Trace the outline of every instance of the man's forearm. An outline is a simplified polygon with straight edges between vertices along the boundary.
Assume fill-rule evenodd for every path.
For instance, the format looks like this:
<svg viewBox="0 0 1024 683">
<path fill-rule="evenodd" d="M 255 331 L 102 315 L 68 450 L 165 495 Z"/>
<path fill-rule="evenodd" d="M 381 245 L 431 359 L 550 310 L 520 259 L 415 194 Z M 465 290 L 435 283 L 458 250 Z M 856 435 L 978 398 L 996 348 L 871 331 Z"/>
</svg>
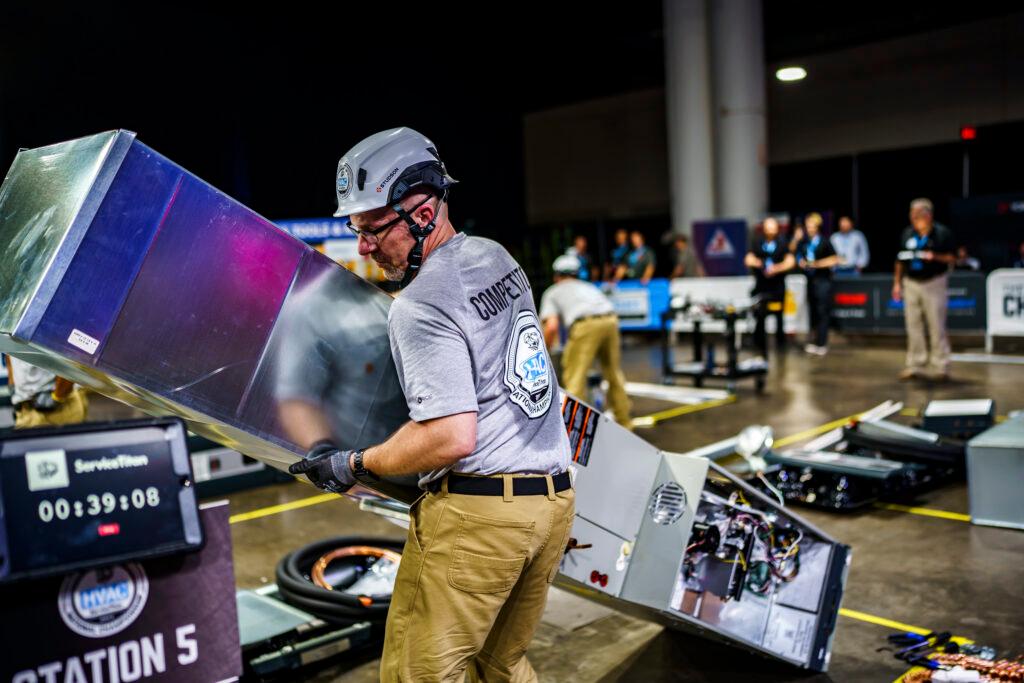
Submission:
<svg viewBox="0 0 1024 683">
<path fill-rule="evenodd" d="M 894 285 L 900 284 L 902 278 L 903 272 L 903 262 L 896 261 L 894 268 Z"/>
<path fill-rule="evenodd" d="M 382 476 L 388 476 L 421 473 L 449 466 L 473 452 L 476 441 L 476 412 L 458 414 L 421 422 L 409 421 L 383 443 L 366 450 L 363 457 L 364 466 L 373 473 Z"/>
</svg>

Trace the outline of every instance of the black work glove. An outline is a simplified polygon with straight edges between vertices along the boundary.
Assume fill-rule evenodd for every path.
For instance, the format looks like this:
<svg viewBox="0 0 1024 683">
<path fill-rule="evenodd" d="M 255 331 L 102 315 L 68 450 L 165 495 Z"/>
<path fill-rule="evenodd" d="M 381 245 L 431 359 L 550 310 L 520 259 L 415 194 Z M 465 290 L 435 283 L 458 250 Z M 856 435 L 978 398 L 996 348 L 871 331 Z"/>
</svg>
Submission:
<svg viewBox="0 0 1024 683">
<path fill-rule="evenodd" d="M 304 475 L 317 487 L 325 491 L 342 494 L 346 492 L 357 482 L 350 466 L 351 450 L 341 450 L 332 444 L 325 442 L 320 442 L 310 449 L 301 461 L 292 464 L 289 468 L 289 472 L 294 475 Z"/>
<path fill-rule="evenodd" d="M 40 412 L 51 412 L 55 410 L 59 404 L 50 391 L 43 391 L 36 394 L 33 399 L 32 404 L 33 408 Z"/>
</svg>

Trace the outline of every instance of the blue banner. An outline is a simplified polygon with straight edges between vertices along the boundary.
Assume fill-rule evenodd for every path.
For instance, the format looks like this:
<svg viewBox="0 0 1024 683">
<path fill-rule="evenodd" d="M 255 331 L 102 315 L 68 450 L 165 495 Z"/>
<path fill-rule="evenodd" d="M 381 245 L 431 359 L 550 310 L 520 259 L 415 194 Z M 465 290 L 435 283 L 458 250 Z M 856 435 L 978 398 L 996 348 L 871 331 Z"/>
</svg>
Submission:
<svg viewBox="0 0 1024 683">
<path fill-rule="evenodd" d="M 743 263 L 747 248 L 747 226 L 745 221 L 740 219 L 696 221 L 692 224 L 693 247 L 708 276 L 724 276 L 743 275 L 748 272 Z"/>
<path fill-rule="evenodd" d="M 291 235 L 308 243 L 319 243 L 329 239 L 341 239 L 355 236 L 347 229 L 347 218 L 310 218 L 306 219 L 295 219 L 277 220 L 273 223 Z"/>
<path fill-rule="evenodd" d="M 613 304 L 622 330 L 659 330 L 661 325 L 661 314 L 669 309 L 669 281 L 664 278 L 654 278 L 646 286 L 638 280 L 624 280 L 612 286 L 612 290 L 606 292 Z"/>
</svg>

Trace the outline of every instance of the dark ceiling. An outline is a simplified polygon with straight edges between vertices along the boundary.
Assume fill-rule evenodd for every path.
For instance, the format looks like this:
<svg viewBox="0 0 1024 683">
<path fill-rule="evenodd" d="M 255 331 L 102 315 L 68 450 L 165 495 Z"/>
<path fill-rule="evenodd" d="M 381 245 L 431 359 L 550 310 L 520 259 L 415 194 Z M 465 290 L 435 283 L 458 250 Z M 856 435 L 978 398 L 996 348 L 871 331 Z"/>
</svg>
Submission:
<svg viewBox="0 0 1024 683">
<path fill-rule="evenodd" d="M 453 172 L 464 180 L 462 214 L 498 231 L 522 223 L 522 116 L 526 112 L 657 85 L 663 81 L 661 3 L 649 1 L 620 5 L 589 3 L 446 4 L 408 9 L 392 4 L 333 3 L 307 11 L 282 3 L 242 6 L 237 10 L 153 3 L 144 15 L 133 5 L 98 1 L 57 8 L 45 3 L 5 4 L 0 11 L 0 164 L 6 167 L 18 147 L 32 147 L 115 127 L 135 129 L 144 141 L 269 216 L 325 215 L 331 208 L 335 161 L 346 148 L 370 132 L 397 125 L 413 125 L 434 138 Z M 953 10 L 931 3 L 819 3 L 765 1 L 766 54 L 770 62 L 1016 11 L 1012 2 L 978 2 Z"/>
</svg>

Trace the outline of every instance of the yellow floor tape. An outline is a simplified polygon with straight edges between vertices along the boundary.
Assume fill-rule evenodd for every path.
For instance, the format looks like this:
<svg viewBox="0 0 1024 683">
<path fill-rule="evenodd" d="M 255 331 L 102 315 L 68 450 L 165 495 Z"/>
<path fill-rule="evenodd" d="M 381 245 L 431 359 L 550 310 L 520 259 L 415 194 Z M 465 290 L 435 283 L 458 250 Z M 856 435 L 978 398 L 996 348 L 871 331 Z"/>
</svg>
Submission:
<svg viewBox="0 0 1024 683">
<path fill-rule="evenodd" d="M 841 418 L 817 427 L 802 431 L 792 435 L 779 439 L 774 442 L 774 447 L 781 447 L 820 435 L 844 425 L 860 417 L 862 413 L 857 413 L 846 417 Z"/>
<path fill-rule="evenodd" d="M 880 617 L 862 612 L 845 608 L 840 608 L 839 614 L 846 617 L 884 627 L 898 631 L 903 631 L 915 633 L 921 635 L 925 635 L 931 632 L 931 630 Z"/>
<path fill-rule="evenodd" d="M 337 493 L 326 493 L 281 504 L 258 509 L 249 512 L 232 515 L 229 519 L 231 524 L 264 517 L 292 510 L 303 508 L 336 499 L 340 497 Z"/>
<path fill-rule="evenodd" d="M 893 511 L 963 522 L 971 522 L 971 515 L 927 508 L 907 506 L 896 504 L 876 502 L 872 505 L 877 508 Z"/>
<path fill-rule="evenodd" d="M 725 398 L 713 400 L 698 404 L 678 406 L 678 407 L 635 418 L 631 421 L 634 427 L 651 427 L 664 420 L 732 403 L 736 401 L 735 395 L 731 395 Z"/>
</svg>

